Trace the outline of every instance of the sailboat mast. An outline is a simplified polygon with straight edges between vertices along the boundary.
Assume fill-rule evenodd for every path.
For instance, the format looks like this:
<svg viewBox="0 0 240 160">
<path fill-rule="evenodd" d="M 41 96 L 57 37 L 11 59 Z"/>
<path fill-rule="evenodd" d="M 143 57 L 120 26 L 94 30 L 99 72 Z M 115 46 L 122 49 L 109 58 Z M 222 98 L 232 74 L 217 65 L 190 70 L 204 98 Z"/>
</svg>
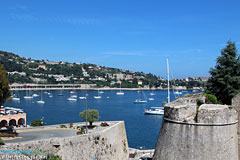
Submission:
<svg viewBox="0 0 240 160">
<path fill-rule="evenodd" d="M 170 86 L 169 81 L 169 69 L 168 58 L 167 60 L 167 67 L 168 81 L 168 95 L 167 100 L 168 98 L 168 103 L 170 103 L 170 91 L 169 84 Z"/>
</svg>

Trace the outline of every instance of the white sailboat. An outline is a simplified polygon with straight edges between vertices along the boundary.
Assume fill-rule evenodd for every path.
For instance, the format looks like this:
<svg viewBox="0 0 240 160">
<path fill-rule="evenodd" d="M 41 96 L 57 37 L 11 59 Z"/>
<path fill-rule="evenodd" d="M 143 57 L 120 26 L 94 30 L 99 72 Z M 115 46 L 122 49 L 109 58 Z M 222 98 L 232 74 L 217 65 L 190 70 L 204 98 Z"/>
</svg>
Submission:
<svg viewBox="0 0 240 160">
<path fill-rule="evenodd" d="M 30 96 L 30 89 L 26 90 L 26 96 L 24 96 L 24 99 L 32 99 L 33 97 L 34 96 Z"/>
<path fill-rule="evenodd" d="M 98 91 L 98 95 L 93 97 L 96 99 L 101 99 L 102 98 L 99 93 L 99 89 Z"/>
<path fill-rule="evenodd" d="M 17 91 L 16 91 L 14 95 L 13 93 L 12 100 L 16 101 L 20 101 L 19 95 Z M 16 94 L 17 94 L 17 95 L 16 96 Z"/>
<path fill-rule="evenodd" d="M 142 89 L 141 91 L 141 98 L 140 99 L 136 99 L 134 102 L 134 104 L 146 104 L 147 102 L 147 101 L 146 99 L 145 101 L 146 97 Z M 143 99 L 143 95 L 144 97 L 145 99 Z"/>
<path fill-rule="evenodd" d="M 41 90 L 41 100 L 35 101 L 40 104 L 44 104 L 46 102 L 44 101 L 43 100 L 43 95 Z"/>
<path fill-rule="evenodd" d="M 121 89 L 121 82 L 120 84 L 120 91 L 115 94 L 118 95 L 124 95 L 124 93 Z"/>
<path fill-rule="evenodd" d="M 146 109 L 144 110 L 144 114 L 157 115 L 164 115 L 164 107 L 151 107 L 150 109 Z M 167 68 L 168 82 L 168 93 L 167 100 L 168 98 L 168 103 L 170 103 L 170 90 L 169 75 L 169 69 L 168 58 L 167 60 Z"/>
<path fill-rule="evenodd" d="M 72 97 L 70 97 L 66 100 L 71 101 L 77 101 L 77 99 Z"/>
</svg>

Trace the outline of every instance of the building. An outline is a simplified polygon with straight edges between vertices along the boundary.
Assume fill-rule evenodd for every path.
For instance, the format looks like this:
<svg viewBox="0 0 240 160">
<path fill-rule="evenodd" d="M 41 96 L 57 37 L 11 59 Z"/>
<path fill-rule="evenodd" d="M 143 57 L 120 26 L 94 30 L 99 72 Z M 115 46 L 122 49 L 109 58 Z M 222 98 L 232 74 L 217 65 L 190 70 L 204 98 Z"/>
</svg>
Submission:
<svg viewBox="0 0 240 160">
<path fill-rule="evenodd" d="M 138 80 L 138 85 L 142 85 L 143 83 L 143 81 L 142 80 Z"/>
<path fill-rule="evenodd" d="M 26 126 L 26 113 L 24 113 L 22 109 L 19 109 L 11 107 L 5 107 L 1 106 L 0 111 L 0 128 L 6 127 L 9 126 Z"/>
</svg>

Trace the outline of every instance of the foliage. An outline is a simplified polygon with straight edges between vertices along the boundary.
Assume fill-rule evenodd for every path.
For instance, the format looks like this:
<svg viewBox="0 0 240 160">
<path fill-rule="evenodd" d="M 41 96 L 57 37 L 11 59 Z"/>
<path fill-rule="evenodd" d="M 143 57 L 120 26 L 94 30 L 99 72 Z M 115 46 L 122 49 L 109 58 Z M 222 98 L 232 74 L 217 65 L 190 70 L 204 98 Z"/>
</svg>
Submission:
<svg viewBox="0 0 240 160">
<path fill-rule="evenodd" d="M 234 42 L 228 41 L 226 46 L 221 52 L 221 56 L 217 57 L 217 62 L 215 68 L 211 68 L 210 71 L 211 76 L 212 76 L 208 81 L 206 85 L 207 89 L 206 92 L 215 95 L 220 102 L 224 104 L 231 104 L 231 99 L 233 98 L 240 88 L 240 69 L 239 56 L 237 52 L 236 46 Z"/>
<path fill-rule="evenodd" d="M 30 126 L 42 126 L 43 125 L 43 121 L 41 120 L 33 120 L 30 124 Z"/>
<path fill-rule="evenodd" d="M 42 160 L 62 160 L 62 158 L 60 156 L 51 154 L 47 156 L 48 157 Z"/>
<path fill-rule="evenodd" d="M 98 121 L 100 117 L 99 118 L 99 114 L 98 110 L 94 109 L 90 109 L 86 111 L 85 109 L 84 111 L 80 113 L 80 117 L 85 121 L 88 121 L 90 125 L 90 127 L 92 127 L 92 123 Z"/>
<path fill-rule="evenodd" d="M 218 103 L 217 100 L 216 96 L 215 96 L 211 94 L 204 93 L 204 96 L 206 96 L 206 103 L 209 104 L 217 104 Z"/>
<path fill-rule="evenodd" d="M 6 70 L 5 70 L 3 65 L 0 64 L 0 106 L 10 97 L 10 93 L 9 82 L 8 82 Z"/>
<path fill-rule="evenodd" d="M 67 128 L 66 125 L 62 124 L 61 123 L 60 128 Z"/>
<path fill-rule="evenodd" d="M 5 144 L 3 140 L 0 138 L 0 145 L 4 145 Z"/>
</svg>

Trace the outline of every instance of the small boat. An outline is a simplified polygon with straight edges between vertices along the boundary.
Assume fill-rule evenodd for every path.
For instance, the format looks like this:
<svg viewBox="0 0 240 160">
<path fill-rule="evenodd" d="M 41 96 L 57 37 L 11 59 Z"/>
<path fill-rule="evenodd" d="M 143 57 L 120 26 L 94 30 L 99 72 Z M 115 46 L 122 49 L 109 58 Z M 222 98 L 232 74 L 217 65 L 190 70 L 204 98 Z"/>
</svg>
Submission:
<svg viewBox="0 0 240 160">
<path fill-rule="evenodd" d="M 179 91 L 175 91 L 174 94 L 181 94 L 183 93 Z"/>
<path fill-rule="evenodd" d="M 134 102 L 134 104 L 146 104 L 147 102 L 146 98 L 147 100 L 147 98 L 142 90 L 141 91 L 141 98 L 140 99 L 136 99 Z M 143 99 L 143 97 L 144 97 L 144 98 Z"/>
<path fill-rule="evenodd" d="M 72 98 L 77 98 L 77 95 L 71 95 Z"/>
<path fill-rule="evenodd" d="M 120 84 L 120 91 L 115 94 L 118 95 L 124 95 L 124 93 L 121 89 L 121 82 Z"/>
<path fill-rule="evenodd" d="M 149 98 L 150 101 L 153 101 L 155 99 L 153 98 Z"/>
<path fill-rule="evenodd" d="M 48 94 L 47 90 L 46 92 L 45 90 L 44 94 Z"/>
<path fill-rule="evenodd" d="M 86 99 L 86 97 L 79 97 L 79 99 Z"/>
<path fill-rule="evenodd" d="M 101 94 L 105 92 L 101 91 L 99 93 Z"/>
<path fill-rule="evenodd" d="M 20 101 L 20 98 L 16 97 L 13 97 L 12 100 L 16 101 Z"/>
<path fill-rule="evenodd" d="M 40 101 L 35 101 L 40 104 L 44 104 L 46 102 L 42 100 L 38 100 Z"/>
<path fill-rule="evenodd" d="M 99 89 L 98 91 L 98 95 L 93 97 L 96 99 L 101 99 L 102 98 L 99 93 Z"/>
<path fill-rule="evenodd" d="M 106 98 L 110 98 L 108 95 Z"/>
<path fill-rule="evenodd" d="M 155 95 L 155 93 L 151 92 L 153 93 L 150 93 L 151 96 Z"/>
<path fill-rule="evenodd" d="M 50 94 L 49 97 L 52 98 L 53 96 L 54 95 Z"/>
<path fill-rule="evenodd" d="M 36 94 L 33 94 L 32 97 L 38 97 L 40 95 Z"/>
<path fill-rule="evenodd" d="M 148 102 L 146 100 L 138 99 L 137 98 L 134 102 L 134 104 L 146 104 Z"/>
<path fill-rule="evenodd" d="M 34 97 L 30 96 L 24 96 L 24 99 L 32 99 Z"/>
<path fill-rule="evenodd" d="M 70 97 L 66 100 L 71 101 L 77 101 L 77 99 L 72 97 Z"/>
<path fill-rule="evenodd" d="M 101 99 L 103 97 L 99 96 L 94 96 L 95 99 Z"/>
<path fill-rule="evenodd" d="M 115 94 L 117 95 L 124 95 L 124 92 L 120 91 Z"/>
<path fill-rule="evenodd" d="M 164 115 L 164 107 L 151 107 L 151 109 L 146 109 L 144 110 L 144 114 L 158 115 Z"/>
<path fill-rule="evenodd" d="M 70 93 L 77 93 L 74 91 L 70 91 Z"/>
<path fill-rule="evenodd" d="M 59 94 L 57 95 L 59 96 L 63 96 L 63 94 L 61 93 Z"/>
</svg>

